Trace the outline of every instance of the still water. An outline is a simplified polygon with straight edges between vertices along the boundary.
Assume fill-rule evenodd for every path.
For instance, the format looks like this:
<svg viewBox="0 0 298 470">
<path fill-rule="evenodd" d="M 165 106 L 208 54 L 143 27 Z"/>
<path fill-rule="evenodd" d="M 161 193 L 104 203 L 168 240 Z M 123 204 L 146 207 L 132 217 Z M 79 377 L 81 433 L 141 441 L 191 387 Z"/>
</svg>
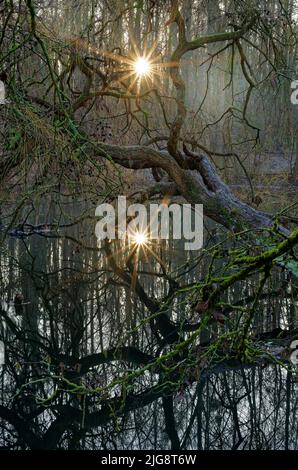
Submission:
<svg viewBox="0 0 298 470">
<path fill-rule="evenodd" d="M 174 391 L 169 388 L 157 393 L 155 388 L 161 372 L 149 369 L 125 381 L 121 379 L 143 368 L 152 358 L 171 350 L 171 345 L 163 344 L 151 318 L 155 302 L 161 302 L 178 283 L 184 289 L 168 303 L 166 314 L 174 324 L 183 324 L 186 318 L 197 322 L 186 287 L 204 279 L 208 271 L 208 257 L 196 252 L 184 252 L 183 241 L 165 241 L 139 249 L 137 255 L 131 256 L 131 247 L 119 241 L 109 244 L 108 250 L 96 244 L 94 211 L 83 204 L 78 208 L 68 201 L 59 200 L 59 208 L 47 207 L 28 216 L 27 223 L 44 225 L 33 234 L 29 226 L 23 227 L 27 234 L 9 232 L 2 242 L 0 258 L 1 339 L 5 345 L 5 363 L 1 368 L 1 402 L 0 447 L 12 449 L 275 449 L 298 449 L 297 414 L 298 410 L 297 379 L 292 373 L 279 365 L 240 367 L 199 376 L 194 382 L 183 381 Z M 267 294 L 262 297 L 254 321 L 254 332 L 259 333 L 278 327 L 287 328 L 295 326 L 295 303 L 291 282 L 285 273 L 277 270 L 271 278 Z M 253 294 L 258 279 L 251 278 L 230 289 L 225 298 L 231 305 Z M 207 226 L 204 247 L 209 248 L 224 236 L 220 227 Z M 214 325 L 199 337 L 214 337 L 230 326 Z M 128 280 L 118 273 L 115 265 L 131 272 Z M 225 267 L 220 263 L 213 268 L 219 273 Z M 4 219 L 3 226 L 9 227 Z"/>
</svg>

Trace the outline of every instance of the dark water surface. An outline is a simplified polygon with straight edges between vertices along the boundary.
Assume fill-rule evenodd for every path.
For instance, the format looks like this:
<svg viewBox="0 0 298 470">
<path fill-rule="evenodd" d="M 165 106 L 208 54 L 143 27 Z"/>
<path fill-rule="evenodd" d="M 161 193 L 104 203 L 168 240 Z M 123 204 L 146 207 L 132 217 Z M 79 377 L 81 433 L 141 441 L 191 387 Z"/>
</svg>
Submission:
<svg viewBox="0 0 298 470">
<path fill-rule="evenodd" d="M 93 449 L 167 449 L 179 447 L 183 449 L 298 449 L 297 413 L 298 409 L 297 378 L 278 364 L 228 370 L 202 377 L 188 386 L 182 383 L 177 392 L 156 397 L 148 392 L 134 405 L 124 404 L 120 412 L 105 407 L 109 400 L 131 393 L 135 394 L 150 390 L 157 380 L 157 373 L 147 371 L 135 378 L 132 388 L 125 391 L 118 379 L 144 365 L 140 357 L 139 365 L 125 361 L 111 361 L 103 356 L 102 363 L 83 373 L 82 358 L 116 348 L 130 346 L 146 354 L 156 354 L 159 345 L 151 330 L 146 305 L 134 296 L 135 285 L 128 287 L 115 275 L 113 267 L 103 247 L 97 249 L 94 231 L 96 219 L 84 218 L 85 208 L 79 210 L 68 203 L 61 203 L 59 214 L 43 209 L 38 217 L 28 219 L 35 224 L 59 219 L 61 226 L 57 232 L 50 227 L 39 234 L 27 236 L 7 236 L 2 245 L 0 260 L 1 269 L 0 296 L 2 303 L 1 337 L 4 341 L 6 352 L 5 365 L 1 367 L 1 407 L 13 413 L 8 421 L 0 420 L 0 446 L 13 449 L 44 448 Z M 206 275 L 209 264 L 196 253 L 184 252 L 182 241 L 169 242 L 165 241 L 140 251 L 137 267 L 139 283 L 150 298 L 161 299 L 167 295 L 169 283 L 163 272 L 173 273 L 183 286 L 195 283 Z M 287 328 L 295 323 L 295 299 L 291 295 L 291 284 L 286 274 L 277 270 L 271 280 L 270 291 L 276 294 L 265 296 L 261 299 L 254 321 L 255 332 L 269 331 L 276 327 Z M 173 301 L 167 312 L 174 323 L 193 316 L 189 299 L 182 293 Z M 226 300 L 232 304 L 253 294 L 258 279 L 252 278 L 229 290 Z M 115 261 L 123 266 L 131 248 L 118 242 L 111 246 Z M 220 231 L 211 226 L 211 233 L 206 231 L 205 248 L 220 239 Z M 75 218 L 84 220 L 69 227 L 61 227 Z M 80 395 L 81 385 L 91 391 L 98 390 L 86 395 Z M 207 335 L 216 335 L 221 327 L 216 325 Z M 62 374 L 73 385 L 58 381 Z M 20 306 L 15 301 L 15 295 L 21 296 Z M 115 385 L 105 387 L 116 379 Z M 219 271 L 224 267 L 216 266 Z"/>
</svg>

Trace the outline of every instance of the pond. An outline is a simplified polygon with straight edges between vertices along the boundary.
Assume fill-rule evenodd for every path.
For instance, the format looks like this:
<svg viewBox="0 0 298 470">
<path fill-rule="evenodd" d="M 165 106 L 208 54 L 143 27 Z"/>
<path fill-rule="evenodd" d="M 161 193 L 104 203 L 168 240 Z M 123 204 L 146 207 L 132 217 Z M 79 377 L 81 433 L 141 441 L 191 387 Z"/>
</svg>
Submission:
<svg viewBox="0 0 298 470">
<path fill-rule="evenodd" d="M 5 363 L 1 368 L 1 406 L 12 414 L 11 424 L 0 424 L 0 447 L 14 449 L 222 449 L 296 449 L 298 442 L 297 415 L 298 409 L 297 378 L 293 372 L 279 363 L 236 366 L 212 371 L 198 372 L 195 379 L 190 379 L 185 371 L 189 366 L 179 355 L 184 373 L 170 375 L 168 381 L 177 381 L 176 387 L 156 388 L 161 376 L 168 371 L 149 366 L 153 359 L 172 352 L 174 340 L 162 341 L 160 331 L 156 326 L 156 302 L 163 303 L 163 312 L 173 325 L 195 325 L 200 319 L 194 308 L 196 284 L 208 276 L 212 247 L 221 242 L 226 249 L 240 249 L 220 227 L 206 223 L 204 250 L 198 252 L 184 251 L 183 240 L 154 241 L 148 246 L 141 246 L 132 254 L 132 248 L 127 242 L 117 241 L 98 246 L 95 234 L 94 206 L 83 201 L 80 205 L 60 196 L 55 204 L 45 201 L 38 209 L 28 210 L 26 225 L 13 232 L 18 220 L 9 225 L 8 219 L 3 218 L 2 233 L 8 232 L 3 239 L 0 260 L 1 270 L 0 289 L 2 325 L 1 336 L 5 346 Z M 295 327 L 296 302 L 294 282 L 285 271 L 276 269 L 258 304 L 253 323 L 253 335 L 279 328 Z M 260 277 L 255 276 L 236 284 L 225 292 L 223 300 L 232 305 L 247 300 L 255 291 Z M 240 319 L 238 311 L 223 325 L 217 322 L 201 330 L 194 347 L 229 333 Z M 213 274 L 224 272 L 225 258 L 213 264 Z M 192 363 L 191 369 L 196 371 L 196 364 Z M 174 293 L 179 283 L 179 293 Z"/>
</svg>

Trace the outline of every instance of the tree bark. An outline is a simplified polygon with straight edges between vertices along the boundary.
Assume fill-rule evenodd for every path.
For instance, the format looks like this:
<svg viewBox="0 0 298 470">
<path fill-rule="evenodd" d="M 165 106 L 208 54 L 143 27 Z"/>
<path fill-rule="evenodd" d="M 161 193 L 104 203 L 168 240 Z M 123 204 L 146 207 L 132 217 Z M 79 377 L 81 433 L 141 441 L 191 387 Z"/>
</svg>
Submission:
<svg viewBox="0 0 298 470">
<path fill-rule="evenodd" d="M 131 146 L 122 146 L 102 144 L 91 145 L 90 150 L 95 155 L 111 159 L 116 163 L 124 167 L 131 169 L 159 168 L 165 171 L 170 181 L 176 185 L 177 191 L 190 204 L 204 204 L 204 214 L 232 231 L 254 228 L 272 227 L 273 223 L 272 217 L 264 212 L 255 209 L 237 198 L 219 176 L 215 167 L 207 156 L 196 154 L 185 149 L 183 156 L 183 167 L 167 152 L 161 151 L 148 147 L 139 145 Z"/>
</svg>

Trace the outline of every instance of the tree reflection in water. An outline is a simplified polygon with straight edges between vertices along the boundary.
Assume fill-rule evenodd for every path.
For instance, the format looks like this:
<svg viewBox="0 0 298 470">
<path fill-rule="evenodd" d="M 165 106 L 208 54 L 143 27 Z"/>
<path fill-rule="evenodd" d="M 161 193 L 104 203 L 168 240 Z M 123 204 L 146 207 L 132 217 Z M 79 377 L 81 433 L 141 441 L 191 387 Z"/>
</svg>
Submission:
<svg viewBox="0 0 298 470">
<path fill-rule="evenodd" d="M 207 236 L 206 250 L 200 254 L 182 251 L 182 241 L 155 243 L 153 256 L 139 249 L 138 258 L 129 255 L 131 247 L 115 242 L 96 247 L 93 221 L 80 223 L 72 227 L 21 238 L 11 237 L 5 241 L 1 255 L 1 339 L 5 342 L 6 362 L 1 369 L 1 447 L 13 449 L 170 449 L 297 449 L 297 379 L 285 356 L 288 342 L 281 338 L 270 343 L 258 342 L 256 348 L 270 348 L 270 356 L 259 355 L 240 361 L 231 355 L 234 332 L 243 324 L 243 311 L 255 296 L 260 274 L 234 284 L 223 293 L 222 302 L 227 302 L 221 313 L 227 318 L 224 322 L 209 318 L 204 328 L 199 324 L 204 308 L 197 305 L 196 286 L 209 275 L 211 255 L 207 250 L 226 236 L 214 226 Z M 259 300 L 253 321 L 253 337 L 280 327 L 287 329 L 295 327 L 295 281 L 280 269 L 275 269 Z M 214 262 L 212 275 L 218 278 L 226 267 L 223 255 Z M 236 249 L 236 242 L 230 239 L 227 246 Z M 227 304 L 240 306 L 232 313 Z M 179 349 L 177 345 L 190 339 L 194 339 Z"/>
</svg>

